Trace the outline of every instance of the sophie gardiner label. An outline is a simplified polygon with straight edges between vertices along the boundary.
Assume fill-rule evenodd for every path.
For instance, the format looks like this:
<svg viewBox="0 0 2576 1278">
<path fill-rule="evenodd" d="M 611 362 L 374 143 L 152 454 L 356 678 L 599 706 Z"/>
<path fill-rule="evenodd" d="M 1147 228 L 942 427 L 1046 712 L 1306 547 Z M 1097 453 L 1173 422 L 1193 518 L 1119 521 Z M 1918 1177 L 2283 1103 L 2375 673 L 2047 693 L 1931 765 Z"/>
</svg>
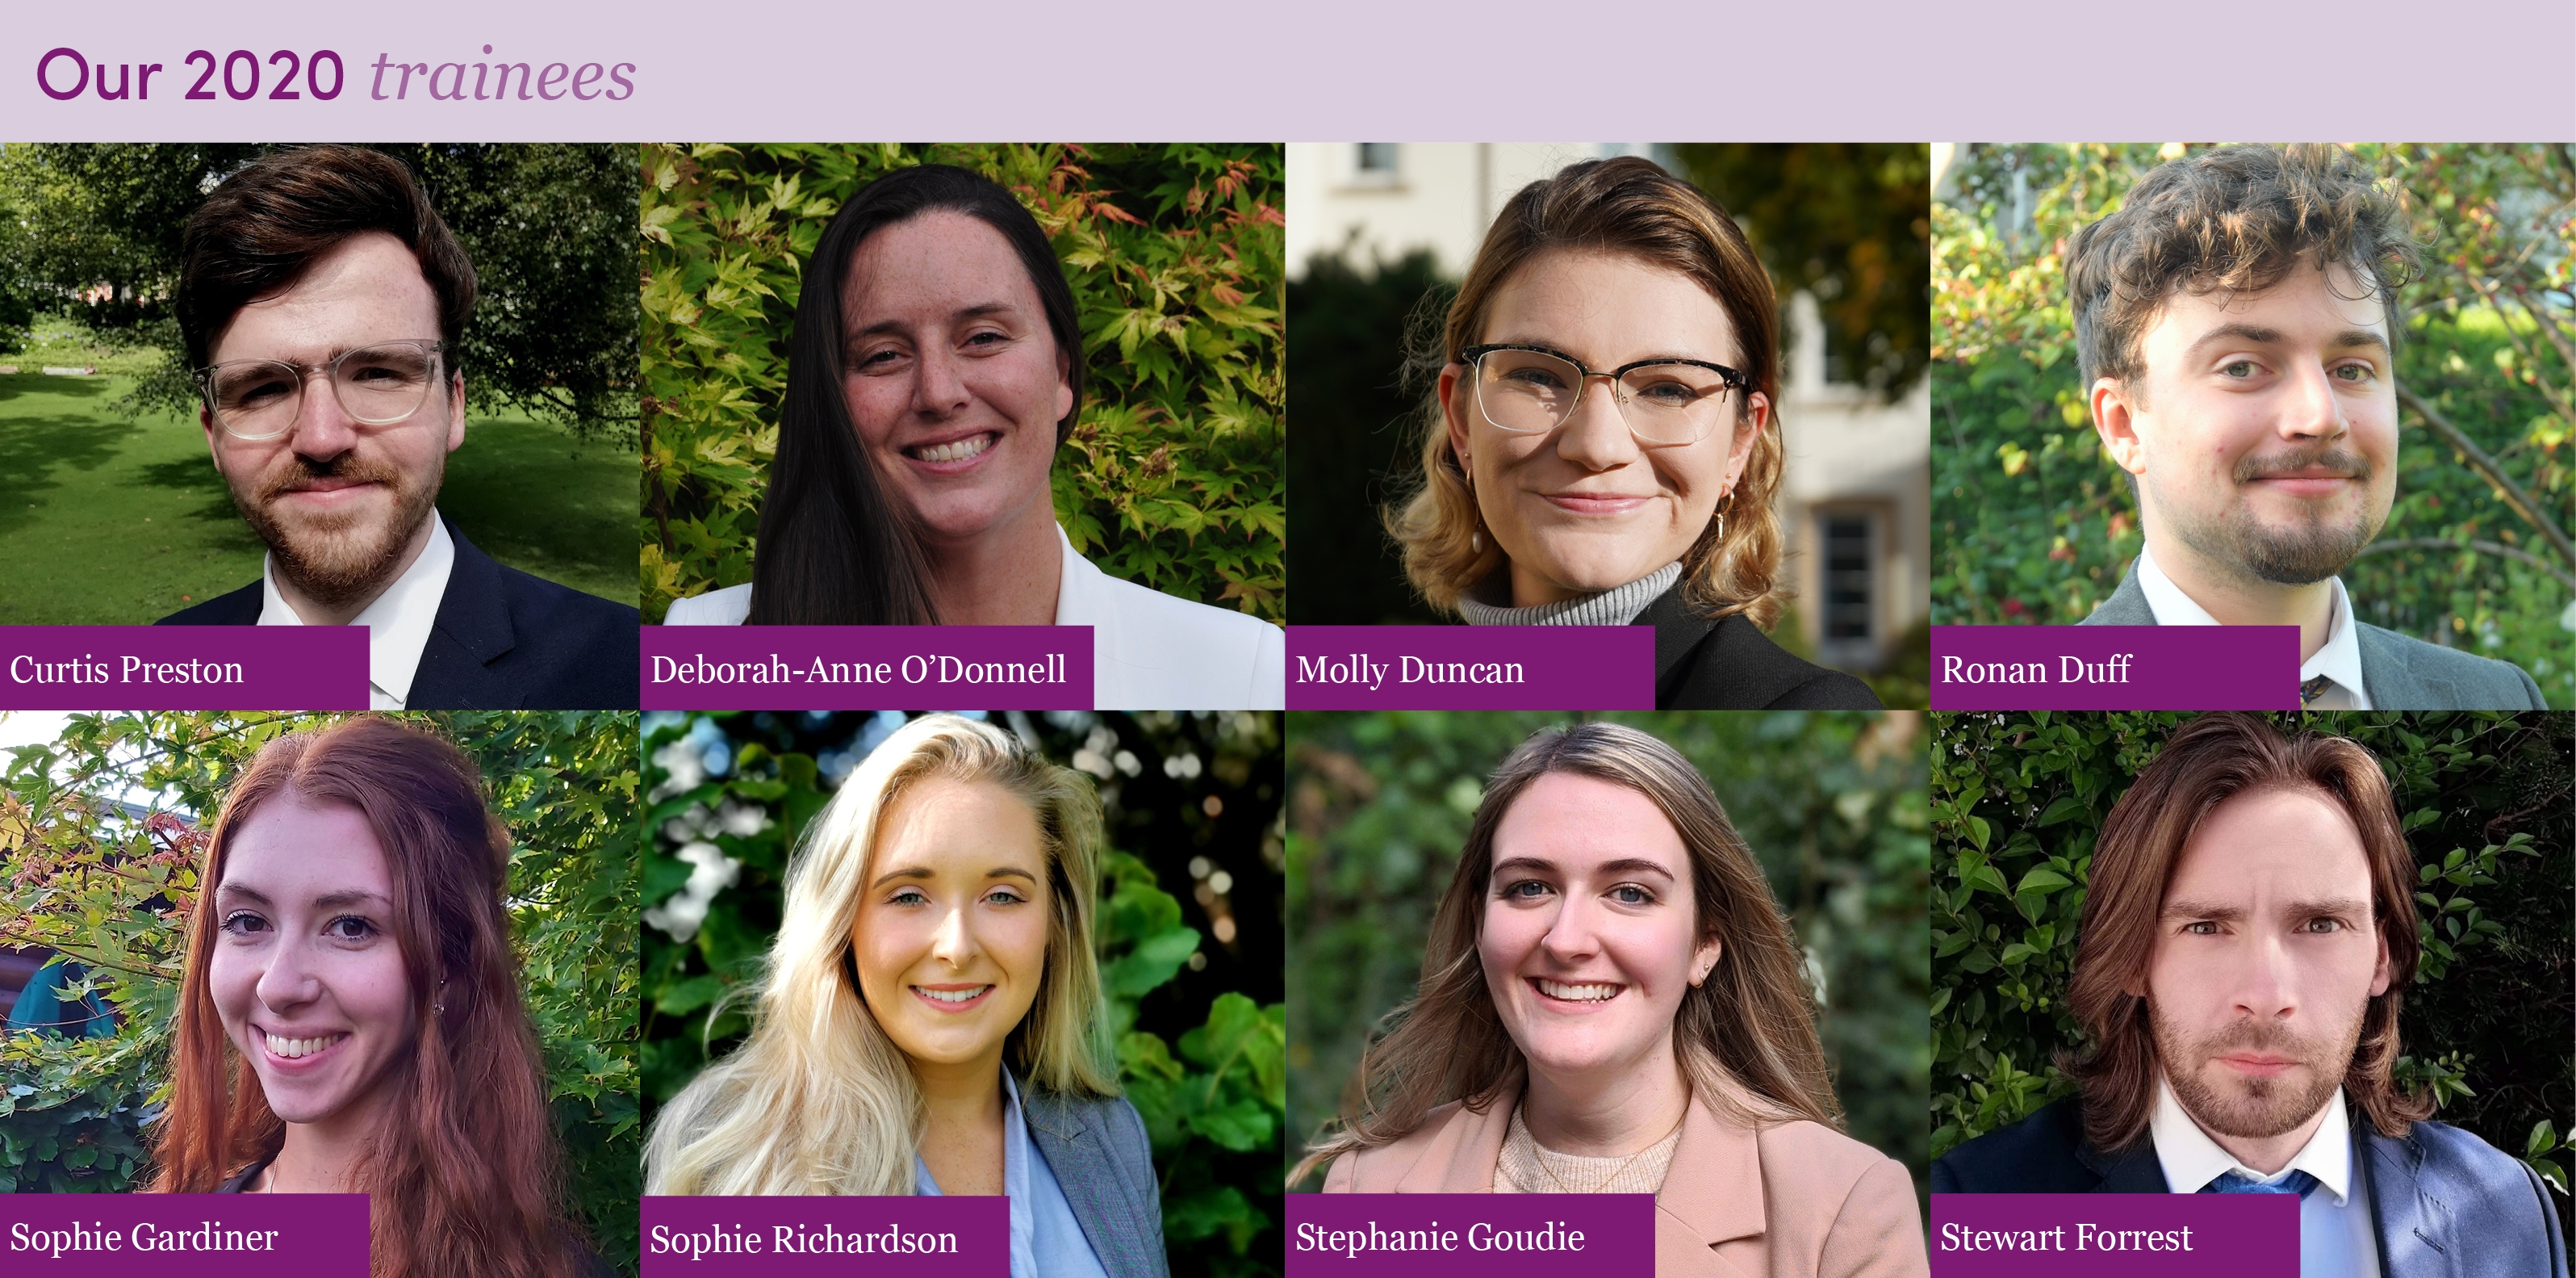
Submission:
<svg viewBox="0 0 2576 1278">
<path fill-rule="evenodd" d="M 355 627 L 151 626 L 0 626 L 0 710 L 91 711 L 122 710 L 226 710 L 249 706 L 278 710 L 363 710 L 369 706 L 368 630 Z"/>
<path fill-rule="evenodd" d="M 1428 1194 L 1292 1194 L 1287 1197 L 1286 1275 L 1290 1278 L 1418 1278 L 1452 1274 L 1491 1278 L 1566 1278 L 1653 1278 L 1656 1204 L 1649 1194 L 1560 1195 Z"/>
<path fill-rule="evenodd" d="M 0 1194 L 0 1271 L 12 1275 L 55 1274 L 85 1278 L 165 1278 L 174 1273 L 229 1278 L 273 1278 L 280 1274 L 312 1275 L 316 1278 L 366 1278 L 370 1270 L 368 1199 L 358 1194 L 216 1195 Z"/>
<path fill-rule="evenodd" d="M 2204 1278 L 2217 1273 L 2233 1278 L 2298 1278 L 2299 1197 L 2289 1194 L 2088 1194 L 1932 1194 L 1929 1259 L 1934 1278 L 2060 1278 L 2075 1274 L 2101 1278 Z"/>
<path fill-rule="evenodd" d="M 1930 634 L 1930 708 L 1949 711 L 2016 710 L 2294 710 L 2300 708 L 2298 628 L 2288 626 L 1934 626 Z"/>
<path fill-rule="evenodd" d="M 1514 710 L 1652 709 L 1654 705 L 1654 630 L 1641 626 L 1289 626 L 1287 706 L 1292 710 L 1453 709 Z"/>
<path fill-rule="evenodd" d="M 1093 708 L 1093 628 L 1086 626 L 644 626 L 641 632 L 641 708 L 648 710 L 867 710 L 917 708 L 928 700 L 948 703 L 958 695 L 998 693 L 1012 708 L 1038 710 Z"/>
<path fill-rule="evenodd" d="M 1009 1278 L 1009 1199 L 999 1196 L 834 1197 L 695 1197 L 649 1196 L 640 1200 L 642 1278 L 725 1278 L 730 1275 L 882 1275 L 891 1278 Z"/>
</svg>

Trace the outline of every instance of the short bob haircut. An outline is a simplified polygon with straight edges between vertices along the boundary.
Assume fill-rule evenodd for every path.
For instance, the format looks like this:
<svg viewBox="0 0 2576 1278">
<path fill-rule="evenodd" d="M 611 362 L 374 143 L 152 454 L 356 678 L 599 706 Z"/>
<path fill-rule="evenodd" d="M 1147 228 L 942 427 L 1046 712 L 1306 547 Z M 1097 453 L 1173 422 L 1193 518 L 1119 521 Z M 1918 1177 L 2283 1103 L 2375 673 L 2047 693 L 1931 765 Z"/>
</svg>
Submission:
<svg viewBox="0 0 2576 1278">
<path fill-rule="evenodd" d="M 1019 257 L 1040 301 L 1075 406 L 1057 423 L 1057 446 L 1067 439 L 1081 411 L 1086 355 L 1071 287 L 1037 220 L 1011 191 L 980 174 L 949 165 L 927 164 L 893 171 L 861 188 L 831 221 L 804 265 L 775 454 L 758 524 L 749 624 L 934 624 L 938 621 L 911 513 L 893 508 L 851 421 L 842 385 L 845 355 L 842 297 L 857 250 L 873 233 L 928 213 L 953 212 L 973 217 L 998 231 Z"/>
<path fill-rule="evenodd" d="M 1635 729 L 1603 722 L 1540 731 L 1516 749 L 1494 772 L 1479 803 L 1452 880 L 1433 917 L 1423 972 L 1414 998 L 1385 1017 L 1346 1091 L 1337 1130 L 1319 1138 L 1289 1177 L 1292 1185 L 1338 1156 L 1394 1143 L 1418 1128 L 1433 1108 L 1455 1100 L 1484 1113 L 1521 1077 L 1526 1061 L 1499 1019 L 1477 949 L 1492 873 L 1494 836 L 1506 812 L 1536 780 L 1553 772 L 1585 776 L 1629 788 L 1655 802 L 1688 850 L 1697 935 L 1722 940 L 1721 957 L 1705 982 L 1685 992 L 1675 1020 L 1676 1051 L 1697 1101 L 1749 1126 L 1808 1120 L 1839 1128 L 1842 1116 L 1816 1030 L 1817 1007 L 1798 946 L 1766 880 L 1704 777 L 1671 746 Z"/>
<path fill-rule="evenodd" d="M 1006 1060 L 1031 1087 L 1064 1095 L 1103 1097 L 1118 1093 L 1093 940 L 1102 816 L 1088 777 L 1045 761 L 1009 732 L 953 714 L 918 718 L 889 736 L 846 781 L 809 829 L 788 868 L 784 915 L 755 991 L 754 1029 L 742 1047 L 698 1076 L 656 1119 L 644 1152 L 648 1195 L 910 1195 L 925 1115 L 909 1061 L 875 1020 L 857 980 L 851 936 L 883 816 L 917 785 L 934 777 L 999 785 L 1029 806 L 1038 822 L 1047 859 L 1051 915 L 1045 972 L 1028 1016 L 1006 1041 Z"/>
<path fill-rule="evenodd" d="M 1639 156 L 1580 162 L 1520 189 L 1490 227 L 1434 341 L 1419 340 L 1408 364 L 1415 381 L 1429 381 L 1480 341 L 1496 294 L 1530 260 L 1556 250 L 1626 255 L 1689 277 L 1722 305 L 1739 349 L 1735 362 L 1772 407 L 1725 508 L 1723 521 L 1714 520 L 1683 557 L 1685 598 L 1714 619 L 1740 613 L 1766 629 L 1775 623 L 1788 591 L 1777 579 L 1783 539 L 1773 502 L 1784 465 L 1779 413 L 1779 330 L 1775 295 L 1767 272 L 1731 217 L 1704 192 Z M 1429 395 L 1422 415 L 1421 479 L 1384 513 L 1389 534 L 1402 546 L 1407 577 L 1432 608 L 1453 613 L 1462 593 L 1500 566 L 1506 558 L 1484 529 L 1475 498 L 1449 444 L 1437 393 Z M 1735 396 L 1739 414 L 1747 397 Z"/>
<path fill-rule="evenodd" d="M 2147 1133 L 2160 1075 L 2148 1001 L 2126 990 L 2143 983 L 2152 955 L 2164 894 L 2184 845 L 2208 813 L 2235 796 L 2274 790 L 2302 790 L 2332 801 L 2353 820 L 2369 863 L 2375 925 L 2389 952 L 2390 984 L 2366 1006 L 2360 1039 L 2342 1085 L 2384 1136 L 2399 1137 L 2433 1110 L 2428 1097 L 2404 1093 L 2392 1077 L 2400 1051 L 2399 1016 L 2403 993 L 2414 980 L 2420 950 L 2413 894 L 2417 877 L 2385 776 L 2372 753 L 2349 739 L 2306 732 L 2291 739 L 2259 716 L 2229 713 L 2203 715 L 2178 729 L 2109 812 L 2096 843 L 2067 1003 L 2093 1045 L 2082 1053 L 2060 1053 L 2060 1063 L 2081 1085 L 2087 1139 L 2097 1150 L 2125 1150 Z"/>
</svg>

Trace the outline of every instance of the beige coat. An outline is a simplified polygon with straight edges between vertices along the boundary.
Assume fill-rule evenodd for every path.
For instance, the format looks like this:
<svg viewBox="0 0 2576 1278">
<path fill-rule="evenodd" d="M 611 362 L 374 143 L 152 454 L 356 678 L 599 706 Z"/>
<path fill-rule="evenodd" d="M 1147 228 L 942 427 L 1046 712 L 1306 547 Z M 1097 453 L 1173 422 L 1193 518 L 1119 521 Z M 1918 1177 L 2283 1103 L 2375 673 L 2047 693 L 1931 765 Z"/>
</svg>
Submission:
<svg viewBox="0 0 2576 1278">
<path fill-rule="evenodd" d="M 1657 1206 L 1656 1278 L 1928 1278 L 1928 1259 L 1913 1183 L 1903 1165 L 1819 1123 L 1798 1120 L 1756 1130 L 1728 1121 L 1693 1097 Z M 1324 1193 L 1491 1193 L 1514 1101 L 1478 1114 L 1455 1102 L 1432 1110 L 1414 1132 L 1395 1143 L 1337 1159 L 1327 1172 Z"/>
</svg>

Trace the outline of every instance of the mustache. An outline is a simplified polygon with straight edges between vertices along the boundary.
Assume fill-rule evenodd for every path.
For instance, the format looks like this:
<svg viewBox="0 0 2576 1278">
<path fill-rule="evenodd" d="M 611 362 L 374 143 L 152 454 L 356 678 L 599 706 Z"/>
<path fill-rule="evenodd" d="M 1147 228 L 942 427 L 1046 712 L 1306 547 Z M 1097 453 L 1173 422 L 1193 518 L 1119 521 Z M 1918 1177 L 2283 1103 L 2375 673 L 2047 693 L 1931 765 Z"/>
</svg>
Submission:
<svg viewBox="0 0 2576 1278">
<path fill-rule="evenodd" d="M 325 460 L 318 460 L 299 454 L 292 454 L 293 462 L 273 475 L 263 477 L 253 495 L 259 505 L 265 506 L 283 494 L 320 480 L 339 480 L 354 483 L 377 483 L 400 489 L 403 477 L 399 470 L 382 462 L 361 458 L 352 450 Z"/>
<path fill-rule="evenodd" d="M 2318 1051 L 2317 1041 L 2273 1024 L 2247 1022 L 2234 1025 L 2225 1030 L 2193 1040 L 2193 1046 L 2204 1059 L 2234 1052 L 2251 1051 L 2304 1060 L 2312 1058 Z"/>
<path fill-rule="evenodd" d="M 2237 463 L 2232 477 L 2240 484 L 2314 468 L 2346 475 L 2357 480 L 2368 481 L 2375 471 L 2367 457 L 2338 443 L 2322 442 L 2277 453 L 2247 456 Z"/>
</svg>

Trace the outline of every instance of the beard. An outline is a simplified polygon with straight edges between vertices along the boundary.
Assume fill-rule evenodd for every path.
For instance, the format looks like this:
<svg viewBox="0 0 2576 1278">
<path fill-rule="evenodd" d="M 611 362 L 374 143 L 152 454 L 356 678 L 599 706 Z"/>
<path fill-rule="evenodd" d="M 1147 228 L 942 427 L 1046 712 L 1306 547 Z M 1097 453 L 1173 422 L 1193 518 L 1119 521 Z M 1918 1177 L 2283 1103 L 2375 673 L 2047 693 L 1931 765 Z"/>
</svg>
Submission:
<svg viewBox="0 0 2576 1278">
<path fill-rule="evenodd" d="M 2174 522 L 2177 534 L 2185 545 L 2216 564 L 2232 565 L 2251 578 L 2282 585 L 2310 585 L 2341 573 L 2379 533 L 2388 511 L 2372 511 L 2366 502 L 2347 522 L 2333 522 L 2321 503 L 2306 505 L 2289 527 L 2264 523 L 2241 501 L 2213 518 L 2180 513 Z M 2271 455 L 2246 457 L 2237 464 L 2232 478 L 2238 486 L 2317 465 L 2349 474 L 2366 489 L 2375 469 L 2362 454 L 2330 443 Z"/>
<path fill-rule="evenodd" d="M 443 454 L 427 476 L 416 477 L 383 462 L 362 457 L 354 449 L 322 462 L 288 451 L 283 464 L 243 482 L 226 481 L 236 508 L 272 552 L 276 573 L 305 596 L 326 607 L 344 608 L 380 593 L 398 574 L 404 550 L 432 512 L 443 475 Z M 365 511 L 335 511 L 314 515 L 282 516 L 274 506 L 284 493 L 313 481 L 325 478 L 383 484 L 393 496 L 391 509 L 381 516 Z"/>
<path fill-rule="evenodd" d="M 2150 1003 L 2150 1024 L 2161 1069 L 2183 1109 L 2208 1132 L 2245 1139 L 2268 1139 L 2294 1130 L 2321 1111 L 2344 1081 L 2358 1043 L 2367 1004 L 2356 1010 L 2349 1021 L 2318 1036 L 2301 1036 L 2274 1025 L 2240 1022 L 2215 1033 L 2193 1037 L 2166 1021 Z M 2305 1068 L 2269 1078 L 2237 1076 L 2221 1067 L 2211 1073 L 2216 1057 L 2246 1050 L 2292 1058 Z"/>
</svg>

